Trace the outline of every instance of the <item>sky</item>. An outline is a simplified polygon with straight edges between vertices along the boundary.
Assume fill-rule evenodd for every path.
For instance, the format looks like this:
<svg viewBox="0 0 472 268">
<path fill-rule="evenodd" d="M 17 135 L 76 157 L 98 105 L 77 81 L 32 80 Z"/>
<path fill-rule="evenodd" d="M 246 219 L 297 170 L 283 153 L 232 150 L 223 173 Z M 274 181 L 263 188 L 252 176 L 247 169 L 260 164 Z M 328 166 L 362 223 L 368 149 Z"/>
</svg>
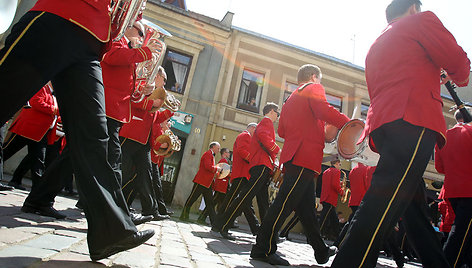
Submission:
<svg viewBox="0 0 472 268">
<path fill-rule="evenodd" d="M 370 46 L 387 25 L 385 17 L 385 8 L 392 0 L 292 0 L 287 3 L 284 1 L 254 0 L 186 0 L 188 10 L 221 20 L 228 11 L 234 12 L 233 25 L 242 28 L 284 41 L 288 43 L 339 58 L 363 67 L 365 58 Z M 438 16 L 445 26 L 455 37 L 471 59 L 472 55 L 472 0 L 422 0 L 422 11 L 431 10 Z"/>
</svg>

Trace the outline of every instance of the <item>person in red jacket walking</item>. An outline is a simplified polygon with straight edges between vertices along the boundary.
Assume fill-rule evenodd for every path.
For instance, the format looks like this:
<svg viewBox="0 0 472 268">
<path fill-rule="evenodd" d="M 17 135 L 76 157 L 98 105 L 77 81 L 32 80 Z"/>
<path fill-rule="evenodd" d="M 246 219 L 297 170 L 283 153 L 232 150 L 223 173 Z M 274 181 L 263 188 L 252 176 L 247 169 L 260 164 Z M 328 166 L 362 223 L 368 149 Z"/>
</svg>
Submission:
<svg viewBox="0 0 472 268">
<path fill-rule="evenodd" d="M 214 158 L 215 154 L 219 152 L 220 148 L 220 144 L 216 141 L 210 142 L 209 150 L 204 153 L 201 158 L 198 172 L 196 174 L 193 181 L 194 185 L 189 196 L 186 201 L 181 214 L 180 219 L 184 221 L 189 221 L 189 216 L 190 208 L 200 195 L 202 195 L 204 199 L 209 215 L 212 226 L 215 222 L 216 213 L 214 209 L 212 192 L 210 187 L 213 181 L 215 174 L 222 169 L 215 165 L 215 160 Z"/>
<path fill-rule="evenodd" d="M 436 146 L 435 161 L 435 166 L 438 172 L 445 174 L 444 183 L 443 187 L 444 191 L 443 199 L 448 200 L 455 215 L 455 219 L 447 240 L 443 248 L 447 259 L 451 267 L 461 267 L 465 264 L 471 268 L 472 262 L 469 258 L 471 253 L 472 245 L 472 193 L 470 190 L 472 186 L 472 124 L 463 124 L 463 117 L 459 110 L 456 110 L 455 116 L 457 124 L 446 132 L 447 143 L 442 149 Z"/>
<path fill-rule="evenodd" d="M 10 34 L 6 37 L 5 45 L 0 51 L 0 81 L 7 90 L 0 91 L 0 122 L 6 122 L 36 93 L 49 81 L 52 82 L 61 112 L 63 122 L 81 200 L 85 203 L 84 211 L 88 221 L 88 247 L 91 259 L 95 261 L 140 245 L 154 235 L 153 230 L 138 231 L 132 222 L 118 180 L 107 160 L 108 136 L 106 123 L 105 102 L 100 59 L 111 43 L 112 35 L 111 19 L 109 14 L 110 0 L 38 0 L 33 8 L 28 12 L 13 26 Z"/>
<path fill-rule="evenodd" d="M 343 195 L 343 191 L 341 187 L 340 179 L 341 173 L 341 164 L 339 159 L 331 161 L 331 167 L 323 172 L 322 181 L 321 195 L 320 200 L 323 206 L 323 208 L 320 214 L 320 232 L 325 236 L 331 239 L 335 238 L 338 234 L 339 221 L 336 212 L 337 203 L 338 199 L 338 195 Z"/>
<path fill-rule="evenodd" d="M 441 68 L 449 73 L 449 78 L 459 86 L 466 86 L 469 80 L 470 70 L 470 61 L 451 33 L 446 29 L 436 15 L 429 11 L 421 12 L 421 2 L 417 0 L 393 0 L 386 9 L 387 27 L 372 45 L 366 57 L 365 72 L 367 86 L 371 102 L 368 112 L 364 132 L 360 139 L 369 138 L 369 146 L 381 155 L 369 189 L 352 220 L 352 224 L 331 266 L 335 268 L 354 267 L 376 267 L 379 250 L 401 216 L 412 242 L 424 267 L 445 267 L 449 266 L 433 228 L 425 213 L 421 212 L 426 204 L 423 175 L 436 143 L 441 147 L 446 143 L 445 135 L 446 127 L 440 90 Z"/>
</svg>

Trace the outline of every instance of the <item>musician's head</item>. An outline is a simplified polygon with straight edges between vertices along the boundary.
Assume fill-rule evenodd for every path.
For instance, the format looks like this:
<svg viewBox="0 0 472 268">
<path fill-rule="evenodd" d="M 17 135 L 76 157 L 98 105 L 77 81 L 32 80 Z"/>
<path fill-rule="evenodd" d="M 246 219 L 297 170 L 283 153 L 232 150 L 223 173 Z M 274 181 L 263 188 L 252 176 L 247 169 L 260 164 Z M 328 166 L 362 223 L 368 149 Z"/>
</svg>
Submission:
<svg viewBox="0 0 472 268">
<path fill-rule="evenodd" d="M 140 47 L 144 39 L 144 35 L 145 31 L 144 25 L 139 21 L 135 21 L 137 22 L 134 22 L 133 26 L 127 29 L 125 33 L 126 38 L 129 40 L 128 45 L 131 48 L 135 48 Z"/>
<path fill-rule="evenodd" d="M 214 154 L 218 153 L 220 149 L 220 144 L 216 141 L 214 141 L 210 143 L 209 148 Z"/>
<path fill-rule="evenodd" d="M 336 160 L 332 160 L 330 163 L 332 164 L 330 165 L 336 168 L 336 169 L 341 170 L 341 164 L 339 159 L 334 159 Z"/>
<path fill-rule="evenodd" d="M 274 122 L 276 121 L 280 114 L 278 110 L 278 105 L 272 102 L 270 102 L 266 104 L 263 109 L 263 115 L 266 116 Z"/>
<path fill-rule="evenodd" d="M 456 109 L 454 116 L 457 122 L 459 123 L 463 123 L 464 121 L 463 115 L 462 114 L 459 109 L 457 111 Z M 470 107 L 466 107 L 466 108 L 470 115 L 471 113 L 472 115 L 472 109 Z"/>
<path fill-rule="evenodd" d="M 298 77 L 297 77 L 299 85 L 310 82 L 319 83 L 320 83 L 322 76 L 321 70 L 318 66 L 311 64 L 306 64 L 302 66 L 301 66 L 298 71 Z"/>
<path fill-rule="evenodd" d="M 389 23 L 393 20 L 397 18 L 405 17 L 411 15 L 421 12 L 421 6 L 422 4 L 420 0 L 394 0 L 387 6 L 386 10 L 386 14 L 387 22 Z"/>
<path fill-rule="evenodd" d="M 253 135 L 255 130 L 257 126 L 257 123 L 251 122 L 253 123 L 249 123 L 247 126 L 247 130 L 251 135 L 251 136 Z"/>
<path fill-rule="evenodd" d="M 158 70 L 157 75 L 155 81 L 156 85 L 156 88 L 163 88 L 165 85 L 167 80 L 167 76 L 165 71 L 163 67 L 161 66 L 157 66 Z"/>
<path fill-rule="evenodd" d="M 220 151 L 221 158 L 229 158 L 230 156 L 230 150 L 227 148 L 221 148 Z"/>
</svg>

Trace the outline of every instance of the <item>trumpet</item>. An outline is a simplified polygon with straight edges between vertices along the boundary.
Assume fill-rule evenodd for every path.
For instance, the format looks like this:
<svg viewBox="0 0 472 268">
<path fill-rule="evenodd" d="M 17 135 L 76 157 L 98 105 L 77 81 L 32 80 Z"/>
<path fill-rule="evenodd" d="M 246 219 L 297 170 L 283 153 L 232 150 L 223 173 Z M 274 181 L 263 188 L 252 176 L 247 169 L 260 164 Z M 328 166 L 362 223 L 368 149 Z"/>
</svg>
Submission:
<svg viewBox="0 0 472 268">
<path fill-rule="evenodd" d="M 349 195 L 351 191 L 347 186 L 347 178 L 345 173 L 341 169 L 342 178 L 343 176 L 342 183 L 342 189 L 344 194 L 343 195 L 341 198 L 341 202 L 344 203 L 346 203 L 348 199 Z"/>
</svg>

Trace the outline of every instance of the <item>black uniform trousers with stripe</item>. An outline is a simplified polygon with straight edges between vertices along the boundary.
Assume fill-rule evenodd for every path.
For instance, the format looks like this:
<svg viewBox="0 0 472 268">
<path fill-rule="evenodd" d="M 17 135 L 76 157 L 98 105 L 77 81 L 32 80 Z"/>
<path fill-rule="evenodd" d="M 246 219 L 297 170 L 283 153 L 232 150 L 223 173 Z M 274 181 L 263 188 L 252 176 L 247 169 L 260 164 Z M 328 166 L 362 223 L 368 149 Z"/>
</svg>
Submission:
<svg viewBox="0 0 472 268">
<path fill-rule="evenodd" d="M 233 200 L 235 199 L 248 182 L 248 180 L 244 177 L 240 177 L 238 178 L 234 178 L 228 191 L 223 201 L 218 210 L 218 214 L 224 214 Z M 251 201 L 247 206 L 243 206 L 242 210 L 250 228 L 252 234 L 256 234 L 258 231 L 260 225 L 255 213 L 253 206 Z M 237 217 L 241 215 L 241 213 L 236 216 Z M 231 227 L 231 222 L 230 225 Z"/>
<path fill-rule="evenodd" d="M 25 14 L 13 28 L 5 43 L 5 47 L 0 50 L 0 80 L 4 89 L 0 91 L 0 122 L 5 122 L 50 80 L 55 90 L 70 151 L 72 164 L 80 197 L 87 204 L 93 204 L 84 208 L 88 224 L 88 245 L 90 254 L 97 254 L 110 245 L 134 234 L 137 230 L 130 217 L 120 186 L 112 169 L 107 160 L 107 147 L 108 139 L 105 110 L 104 90 L 100 62 L 100 55 L 104 45 L 85 30 L 65 19 L 46 12 L 31 11 Z"/>
<path fill-rule="evenodd" d="M 462 267 L 463 264 L 467 264 L 469 268 L 472 267 L 472 261 L 471 257 L 472 253 L 472 198 L 450 198 L 451 205 L 455 214 L 455 220 L 450 232 L 447 240 L 444 246 L 444 251 L 451 267 Z"/>
<path fill-rule="evenodd" d="M 340 249 L 333 262 L 331 267 L 375 267 L 379 252 L 385 240 L 401 216 L 409 238 L 415 248 L 421 260 L 424 267 L 449 267 L 434 230 L 428 219 L 423 174 L 433 152 L 438 133 L 428 129 L 410 124 L 402 120 L 397 120 L 383 125 L 370 134 L 380 155 L 376 170 L 373 175 L 372 182 L 352 220 L 345 238 L 341 244 Z"/>
<path fill-rule="evenodd" d="M 121 137 L 122 142 L 121 146 L 122 154 L 123 193 L 129 207 L 134 199 L 130 197 L 135 193 L 139 193 L 143 215 L 154 215 L 158 213 L 157 209 L 158 209 L 152 182 L 152 171 L 150 151 L 150 146 L 149 142 L 146 144 L 142 144 L 133 140 Z"/>
<path fill-rule="evenodd" d="M 263 165 L 258 165 L 260 166 L 255 166 L 250 169 L 250 178 L 242 188 L 237 196 L 230 204 L 223 214 L 217 214 L 216 224 L 213 224 L 214 230 L 225 232 L 227 232 L 229 228 L 237 217 L 241 214 L 242 211 L 246 211 L 248 207 L 252 204 L 252 201 L 259 191 L 263 191 L 268 189 L 266 187 L 270 178 L 270 174 L 271 170 L 267 167 Z"/>
<path fill-rule="evenodd" d="M 308 242 L 315 251 L 315 254 L 323 255 L 328 253 L 328 248 L 322 239 L 320 234 L 318 222 L 315 215 L 315 209 L 313 205 L 315 202 L 315 171 L 294 165 L 290 161 L 284 164 L 286 171 L 283 183 L 274 201 L 269 208 L 266 215 L 263 220 L 255 244 L 252 249 L 251 256 L 268 256 L 275 253 L 277 249 L 277 244 L 276 244 L 278 233 L 286 219 L 294 210 L 301 223 Z"/>
<path fill-rule="evenodd" d="M 210 187 L 206 187 L 197 183 L 194 183 L 192 190 L 184 205 L 180 218 L 182 220 L 189 220 L 189 213 L 191 207 L 201 194 L 203 196 L 205 204 L 205 208 L 208 208 L 208 213 L 212 227 L 215 223 L 216 219 L 216 213 L 214 209 L 212 189 Z"/>
</svg>

